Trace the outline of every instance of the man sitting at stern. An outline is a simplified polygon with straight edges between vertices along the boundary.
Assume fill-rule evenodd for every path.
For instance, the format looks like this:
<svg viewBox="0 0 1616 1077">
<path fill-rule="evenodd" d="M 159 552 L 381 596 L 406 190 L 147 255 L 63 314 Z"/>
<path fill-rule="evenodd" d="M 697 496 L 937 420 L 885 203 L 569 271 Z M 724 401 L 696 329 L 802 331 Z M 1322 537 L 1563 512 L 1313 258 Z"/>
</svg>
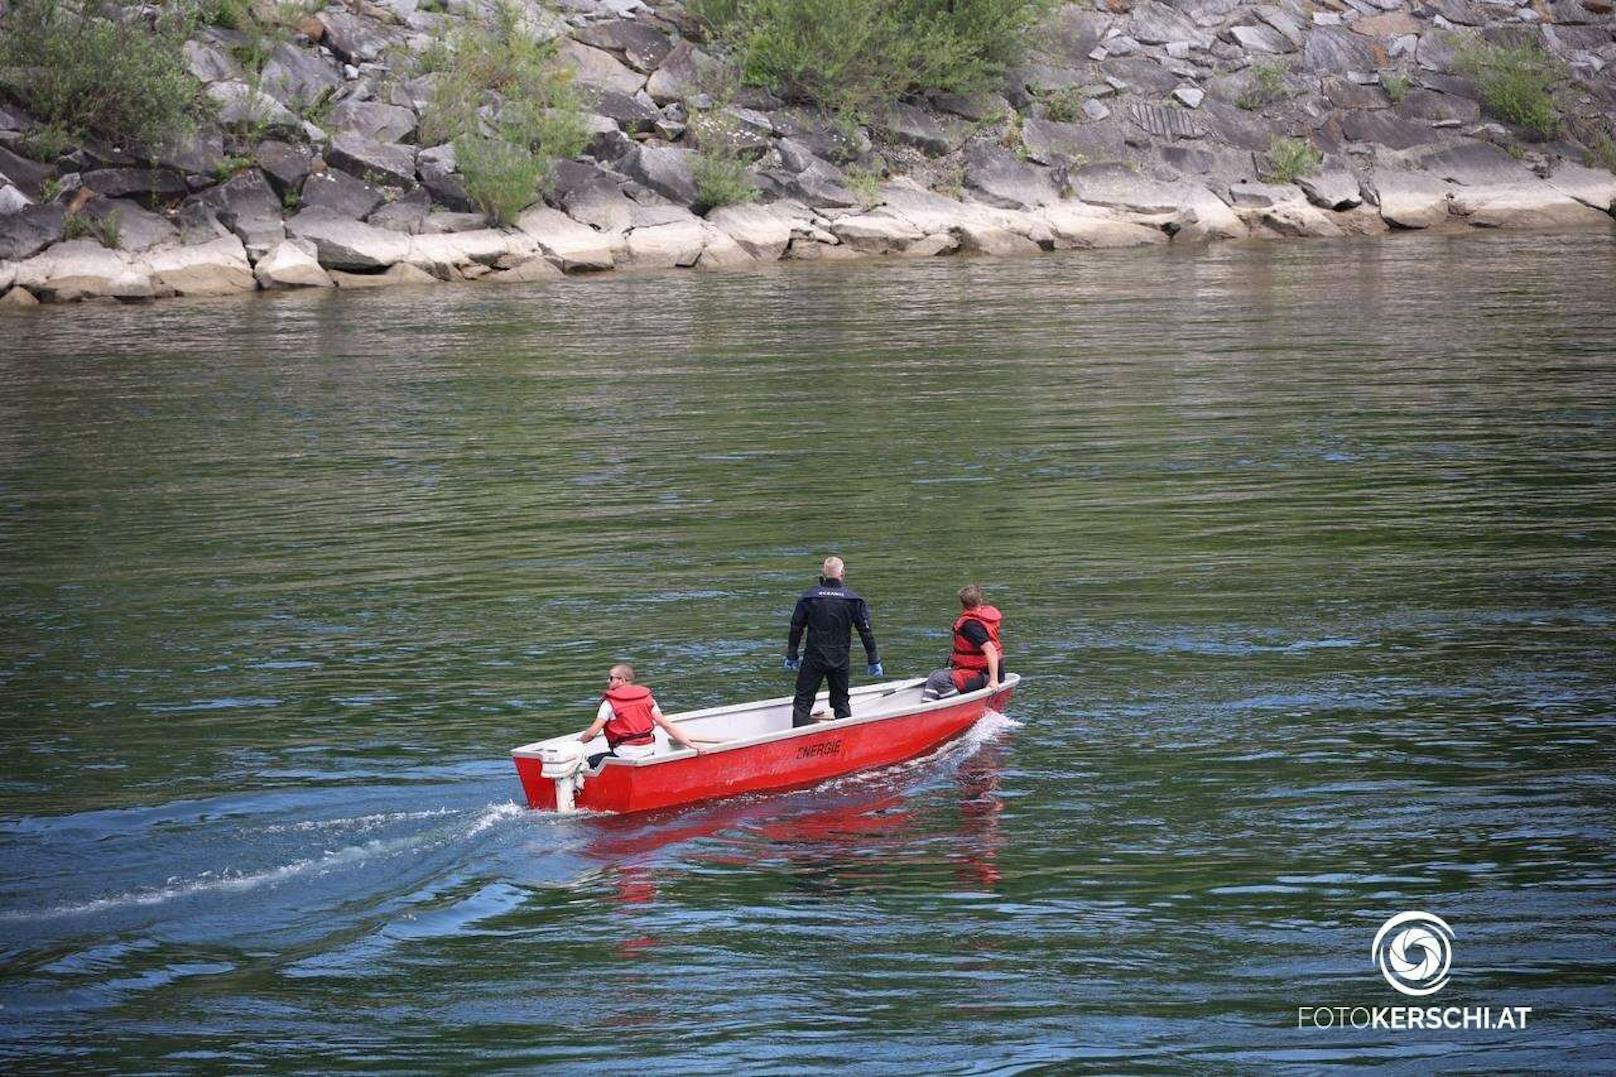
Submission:
<svg viewBox="0 0 1616 1077">
<path fill-rule="evenodd" d="M 1005 671 L 1001 635 L 1002 615 L 998 609 L 985 603 L 979 586 L 971 583 L 957 593 L 963 611 L 953 625 L 953 648 L 948 668 L 932 673 L 922 694 L 922 699 L 933 700 L 958 693 L 967 693 L 983 688 L 998 688 Z"/>
<path fill-rule="evenodd" d="M 603 731 L 607 748 L 588 757 L 587 764 L 592 769 L 598 768 L 608 756 L 626 759 L 645 758 L 655 752 L 654 728 L 659 725 L 667 732 L 669 738 L 684 748 L 700 751 L 694 742 L 664 717 L 649 688 L 634 683 L 635 671 L 631 665 L 620 663 L 610 668 L 606 690 L 594 721 L 580 736 L 580 741 L 587 744 Z"/>
</svg>

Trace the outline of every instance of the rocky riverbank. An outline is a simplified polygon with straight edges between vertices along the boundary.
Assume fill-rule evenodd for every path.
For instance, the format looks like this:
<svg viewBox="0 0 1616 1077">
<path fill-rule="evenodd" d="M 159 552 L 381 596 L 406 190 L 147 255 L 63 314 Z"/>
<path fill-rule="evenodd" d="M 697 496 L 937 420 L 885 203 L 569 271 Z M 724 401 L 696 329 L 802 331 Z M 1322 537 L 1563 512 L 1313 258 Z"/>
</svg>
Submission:
<svg viewBox="0 0 1616 1077">
<path fill-rule="evenodd" d="M 1412 228 L 1611 229 L 1616 198 L 1611 132 L 1616 126 L 1616 20 L 1610 0 L 1292 0 L 1091 0 L 1059 7 L 1034 34 L 1029 60 L 1011 70 L 1000 92 L 915 96 L 856 126 L 735 80 L 723 50 L 678 3 L 578 0 L 521 6 L 523 33 L 556 42 L 587 114 L 588 149 L 556 166 L 552 189 L 503 228 L 492 227 L 469 195 L 452 145 L 422 137 L 435 77 L 414 61 L 465 20 L 486 17 L 479 3 L 351 0 L 306 13 L 256 70 L 243 69 L 239 31 L 210 26 L 185 43 L 187 65 L 215 107 L 195 137 L 158 151 L 90 142 L 51 156 L 34 151 L 37 121 L 16 104 L 0 102 L 0 307 L 101 298 L 124 300 L 311 287 L 366 287 L 446 281 L 534 281 L 582 271 L 689 268 L 728 269 L 776 260 L 1018 253 L 1246 238 L 1324 237 Z M 1460 58 L 1468 43 L 1539 50 L 1556 73 L 1554 134 L 1507 125 Z M 694 132 L 703 116 L 721 120 L 749 167 L 757 199 L 700 212 Z"/>
</svg>

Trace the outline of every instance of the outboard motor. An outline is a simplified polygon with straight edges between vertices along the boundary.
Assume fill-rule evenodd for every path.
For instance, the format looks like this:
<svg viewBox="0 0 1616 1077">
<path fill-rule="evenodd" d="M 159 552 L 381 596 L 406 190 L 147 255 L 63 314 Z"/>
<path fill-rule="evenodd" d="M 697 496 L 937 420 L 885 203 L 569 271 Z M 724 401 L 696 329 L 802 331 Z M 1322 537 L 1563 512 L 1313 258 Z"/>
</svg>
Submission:
<svg viewBox="0 0 1616 1077">
<path fill-rule="evenodd" d="M 575 792 L 584 785 L 583 771 L 586 764 L 586 750 L 583 743 L 569 739 L 558 743 L 545 745 L 539 750 L 542 776 L 554 782 L 556 794 L 556 810 L 561 813 L 575 810 Z"/>
</svg>

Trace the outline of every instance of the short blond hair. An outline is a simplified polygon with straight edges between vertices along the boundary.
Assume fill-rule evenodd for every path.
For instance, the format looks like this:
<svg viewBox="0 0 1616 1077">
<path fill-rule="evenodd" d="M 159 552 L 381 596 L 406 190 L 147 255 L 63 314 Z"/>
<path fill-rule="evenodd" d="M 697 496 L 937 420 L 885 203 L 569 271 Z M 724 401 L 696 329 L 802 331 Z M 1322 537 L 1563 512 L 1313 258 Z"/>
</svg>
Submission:
<svg viewBox="0 0 1616 1077">
<path fill-rule="evenodd" d="M 609 674 L 618 676 L 627 683 L 635 683 L 635 671 L 631 664 L 623 663 L 618 663 L 610 668 Z"/>
<path fill-rule="evenodd" d="M 961 588 L 957 595 L 963 608 L 968 610 L 979 607 L 983 602 L 983 595 L 979 585 L 974 583 Z"/>
<path fill-rule="evenodd" d="M 824 559 L 822 566 L 822 575 L 827 578 L 839 579 L 843 577 L 845 570 L 845 564 L 840 557 L 833 555 Z"/>
</svg>

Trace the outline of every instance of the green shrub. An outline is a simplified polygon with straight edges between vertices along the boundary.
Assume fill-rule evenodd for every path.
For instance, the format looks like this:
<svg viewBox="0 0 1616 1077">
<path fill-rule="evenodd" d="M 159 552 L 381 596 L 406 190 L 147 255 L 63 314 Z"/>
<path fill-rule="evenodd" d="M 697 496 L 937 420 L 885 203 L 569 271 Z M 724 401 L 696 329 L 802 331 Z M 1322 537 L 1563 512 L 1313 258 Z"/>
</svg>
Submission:
<svg viewBox="0 0 1616 1077">
<path fill-rule="evenodd" d="M 728 45 L 748 82 L 769 87 L 790 99 L 816 104 L 837 111 L 864 115 L 918 88 L 966 92 L 987 88 L 1023 55 L 1028 28 L 1050 8 L 1049 0 L 694 0 L 693 9 L 720 42 Z"/>
<path fill-rule="evenodd" d="M 691 168 L 697 191 L 697 198 L 692 210 L 700 214 L 721 206 L 750 202 L 760 194 L 752 179 L 746 160 L 726 149 L 705 147 L 697 151 L 692 161 Z"/>
<path fill-rule="evenodd" d="M 540 181 L 546 177 L 548 161 L 524 147 L 501 138 L 476 135 L 465 135 L 455 140 L 456 159 L 467 193 L 491 221 L 507 227 L 513 224 L 518 214 L 538 197 Z"/>
<path fill-rule="evenodd" d="M 1463 43 L 1457 51 L 1455 69 L 1475 81 L 1487 112 L 1505 122 L 1519 126 L 1541 137 L 1550 137 L 1558 131 L 1561 116 L 1554 99 L 1554 89 L 1565 73 L 1559 63 L 1540 49 L 1531 45 L 1501 46 L 1479 41 Z"/>
<path fill-rule="evenodd" d="M 1405 100 L 1411 87 L 1411 79 L 1407 74 L 1399 72 L 1382 72 L 1380 76 L 1381 85 L 1394 105 L 1398 104 Z"/>
<path fill-rule="evenodd" d="M 1310 174 L 1318 169 L 1322 162 L 1322 154 L 1307 140 L 1273 136 L 1266 156 L 1268 167 L 1261 177 L 1266 181 L 1273 183 L 1293 183 L 1298 177 Z"/>
<path fill-rule="evenodd" d="M 421 119 L 420 134 L 424 146 L 452 141 L 468 193 L 491 219 L 507 225 L 551 182 L 556 160 L 576 156 L 588 142 L 588 132 L 572 86 L 570 72 L 557 62 L 555 42 L 538 43 L 522 29 L 520 10 L 502 3 L 488 22 L 469 22 L 434 44 L 423 57 L 424 68 L 437 72 L 432 98 Z"/>
<path fill-rule="evenodd" d="M 1289 68 L 1282 60 L 1254 63 L 1248 71 L 1249 80 L 1245 88 L 1236 100 L 1237 107 L 1248 111 L 1258 109 L 1286 98 L 1289 93 L 1286 81 Z"/>
<path fill-rule="evenodd" d="M 22 136 L 18 145 L 24 155 L 39 161 L 54 161 L 75 148 L 82 141 L 74 132 L 57 123 L 38 125 Z"/>
<path fill-rule="evenodd" d="M 1603 168 L 1608 171 L 1616 172 L 1616 141 L 1609 131 L 1601 130 L 1595 133 L 1590 140 L 1584 163 L 1591 167 Z"/>
<path fill-rule="evenodd" d="M 108 9 L 113 15 L 85 14 L 56 0 L 15 0 L 0 29 L 0 86 L 46 123 L 77 134 L 93 134 L 114 142 L 155 143 L 182 136 L 194 129 L 200 85 L 187 69 L 182 49 L 190 23 L 189 17 L 168 12 L 149 22 L 134 10 Z"/>
<path fill-rule="evenodd" d="M 844 174 L 846 187 L 865 209 L 874 207 L 880 200 L 879 187 L 881 173 L 857 166 L 853 166 L 846 169 Z"/>
<path fill-rule="evenodd" d="M 1069 123 L 1081 121 L 1086 116 L 1082 109 L 1086 99 L 1080 87 L 1067 87 L 1053 91 L 1043 98 L 1045 118 L 1052 121 Z"/>
</svg>

